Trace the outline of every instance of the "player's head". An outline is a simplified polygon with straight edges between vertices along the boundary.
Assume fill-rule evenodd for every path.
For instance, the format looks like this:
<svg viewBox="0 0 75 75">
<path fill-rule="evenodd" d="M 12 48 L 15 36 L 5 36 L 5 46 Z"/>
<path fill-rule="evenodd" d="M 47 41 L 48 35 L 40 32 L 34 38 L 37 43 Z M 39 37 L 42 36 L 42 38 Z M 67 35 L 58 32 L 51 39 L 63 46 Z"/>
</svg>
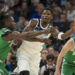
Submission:
<svg viewBox="0 0 75 75">
<path fill-rule="evenodd" d="M 13 19 L 10 15 L 8 15 L 4 12 L 0 12 L 0 29 L 3 28 L 8 28 L 12 30 L 14 29 L 15 25 L 15 23 Z"/>
<path fill-rule="evenodd" d="M 50 22 L 52 18 L 52 13 L 51 9 L 47 8 L 46 8 L 42 11 L 41 18 L 44 22 Z"/>
</svg>

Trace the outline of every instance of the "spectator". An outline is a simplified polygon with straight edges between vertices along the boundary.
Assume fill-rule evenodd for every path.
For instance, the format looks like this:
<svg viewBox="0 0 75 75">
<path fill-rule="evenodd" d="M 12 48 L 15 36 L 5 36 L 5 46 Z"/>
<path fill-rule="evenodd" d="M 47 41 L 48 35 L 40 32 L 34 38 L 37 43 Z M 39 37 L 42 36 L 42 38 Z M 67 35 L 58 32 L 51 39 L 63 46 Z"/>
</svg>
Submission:
<svg viewBox="0 0 75 75">
<path fill-rule="evenodd" d="M 75 0 L 70 0 L 70 1 L 73 6 L 73 7 L 75 11 Z"/>
<path fill-rule="evenodd" d="M 20 2 L 20 0 L 14 0 L 14 5 L 18 5 Z"/>
<path fill-rule="evenodd" d="M 40 19 L 41 18 L 41 14 L 44 8 L 44 5 L 40 3 L 39 5 L 38 3 L 38 5 L 35 10 L 36 10 L 36 14 L 35 12 L 31 17 L 31 19 L 34 18 Z"/>
<path fill-rule="evenodd" d="M 2 0 L 0 0 L 0 8 L 1 10 L 4 6 L 4 1 Z"/>
<path fill-rule="evenodd" d="M 18 17 L 15 13 L 13 8 L 11 8 L 11 10 L 10 8 L 8 12 L 9 14 L 9 15 L 13 17 L 15 22 L 19 21 L 18 20 Z"/>
<path fill-rule="evenodd" d="M 10 63 L 5 65 L 7 66 L 6 67 L 9 72 L 13 72 L 13 71 L 17 66 L 16 56 L 14 55 L 13 54 L 10 58 Z"/>
<path fill-rule="evenodd" d="M 48 54 L 48 53 L 47 49 L 43 49 L 41 52 L 41 59 L 40 64 L 40 68 L 44 65 L 46 65 L 46 57 Z"/>
<path fill-rule="evenodd" d="M 1 11 L 5 11 L 5 13 L 8 9 L 8 7 L 4 0 L 0 0 L 0 9 Z"/>
<path fill-rule="evenodd" d="M 19 20 L 16 25 L 16 31 L 22 32 L 25 27 L 26 22 L 27 22 L 23 16 L 21 16 L 20 15 Z"/>
<path fill-rule="evenodd" d="M 51 47 L 48 47 L 48 54 L 51 55 L 51 54 L 54 55 L 55 59 L 55 64 L 57 59 L 57 58 L 59 54 L 60 53 L 56 50 L 55 49 L 53 46 L 49 46 Z"/>
<path fill-rule="evenodd" d="M 67 2 L 67 0 L 59 0 L 59 6 L 63 9 L 64 9 Z"/>
<path fill-rule="evenodd" d="M 54 55 L 47 55 L 46 60 L 47 61 L 47 65 L 43 66 L 41 69 L 41 75 L 54 75 L 55 67 L 54 60 L 55 62 L 54 58 L 55 59 Z"/>
<path fill-rule="evenodd" d="M 53 18 L 52 22 L 60 22 L 60 15 L 62 12 L 61 8 L 59 7 L 55 7 L 53 13 Z"/>
<path fill-rule="evenodd" d="M 52 3 L 51 1 L 51 7 L 53 11 L 55 7 L 56 8 L 58 6 L 56 2 L 54 0 Z"/>
<path fill-rule="evenodd" d="M 12 44 L 10 52 L 9 51 L 8 55 L 6 59 L 6 62 L 4 63 L 9 64 L 10 63 L 10 59 L 13 54 L 15 57 L 16 54 L 17 46 L 13 44 Z"/>
<path fill-rule="evenodd" d="M 50 54 L 55 55 L 53 56 L 57 58 L 59 53 L 58 51 L 54 49 L 55 48 L 51 46 L 49 47 L 48 48 L 48 54 Z"/>
<path fill-rule="evenodd" d="M 67 8 L 63 11 L 66 13 L 68 21 L 72 22 L 74 20 L 75 16 L 75 10 L 73 8 L 72 4 L 69 2 L 67 2 L 66 7 Z"/>
<path fill-rule="evenodd" d="M 60 22 L 56 23 L 53 23 L 53 25 L 58 27 L 58 29 L 61 33 L 62 30 L 64 33 L 68 30 L 70 29 L 70 24 L 72 23 L 68 22 L 67 17 L 65 13 L 62 13 L 60 16 Z"/>
<path fill-rule="evenodd" d="M 40 3 L 39 0 L 31 0 L 31 5 L 29 6 L 28 15 L 29 20 L 30 20 L 32 15 L 37 12 L 36 11 L 35 8 L 36 10 L 36 8 L 39 4 Z"/>
<path fill-rule="evenodd" d="M 40 2 L 39 0 L 31 0 L 31 4 L 35 7 L 37 7 Z"/>
<path fill-rule="evenodd" d="M 41 4 L 42 3 L 46 8 L 48 0 L 39 0 Z"/>
<path fill-rule="evenodd" d="M 28 20 L 28 6 L 26 1 L 25 1 L 21 3 L 20 14 L 20 15 L 24 16 L 25 19 Z"/>
</svg>

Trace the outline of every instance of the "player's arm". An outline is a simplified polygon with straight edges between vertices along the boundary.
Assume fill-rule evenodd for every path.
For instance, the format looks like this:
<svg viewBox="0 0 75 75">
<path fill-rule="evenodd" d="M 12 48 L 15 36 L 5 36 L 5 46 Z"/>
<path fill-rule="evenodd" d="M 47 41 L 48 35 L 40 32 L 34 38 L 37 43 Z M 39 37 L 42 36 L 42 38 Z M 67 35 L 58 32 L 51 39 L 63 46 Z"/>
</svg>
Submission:
<svg viewBox="0 0 75 75">
<path fill-rule="evenodd" d="M 58 37 L 63 40 L 69 37 L 74 31 L 72 29 L 68 30 L 66 33 L 60 32 L 58 36 Z"/>
<path fill-rule="evenodd" d="M 46 34 L 47 32 L 47 34 L 52 32 L 51 28 L 49 28 L 45 30 L 35 31 L 23 32 L 22 31 L 21 37 L 23 34 L 23 38 L 25 34 L 25 38 L 27 36 L 29 38 L 33 38 L 37 36 L 42 34 Z M 27 34 L 27 35 L 26 36 L 26 34 Z"/>
<path fill-rule="evenodd" d="M 52 33 L 53 37 L 54 37 L 60 40 L 63 40 L 67 38 L 74 32 L 75 32 L 75 25 L 73 23 L 73 27 L 65 33 L 61 32 L 60 33 L 56 27 L 55 26 L 53 30 L 55 31 Z"/>
<path fill-rule="evenodd" d="M 30 20 L 28 25 L 24 28 L 23 32 L 32 31 L 35 26 L 36 28 L 36 26 L 38 23 L 38 19 L 33 19 L 31 20 Z M 29 39 L 30 41 L 35 42 L 40 42 L 48 44 L 52 43 L 51 42 L 51 40 L 49 39 L 43 39 L 35 37 L 33 37 Z"/>
<path fill-rule="evenodd" d="M 38 19 L 33 19 L 29 21 L 28 25 L 24 28 L 23 32 L 25 32 L 33 30 L 34 27 L 36 27 L 38 21 L 36 20 Z"/>
<path fill-rule="evenodd" d="M 15 32 L 9 31 L 5 32 L 2 36 L 2 38 L 6 41 L 11 41 L 17 39 L 19 39 L 21 37 L 19 32 L 15 31 L 17 32 L 13 31 Z"/>
<path fill-rule="evenodd" d="M 56 70 L 54 75 L 60 75 L 60 69 L 62 61 L 63 58 L 68 51 L 73 49 L 74 47 L 73 40 L 71 38 L 64 46 L 61 51 L 58 57 L 56 66 Z"/>
<path fill-rule="evenodd" d="M 39 42 L 47 44 L 51 44 L 51 40 L 47 38 L 41 38 L 43 39 L 35 37 L 33 38 L 31 38 L 27 41 L 35 42 Z"/>
<path fill-rule="evenodd" d="M 74 23 L 71 23 L 72 26 L 69 31 L 68 31 L 61 36 L 63 38 L 61 39 L 65 39 L 68 38 L 71 34 L 75 32 L 75 20 L 74 18 Z"/>
<path fill-rule="evenodd" d="M 35 31 L 24 32 L 20 33 L 16 31 L 12 32 L 5 32 L 7 33 L 2 36 L 4 40 L 9 41 L 16 39 L 24 40 L 28 40 L 42 34 L 46 33 L 50 33 L 50 29 L 48 29 L 46 30 L 37 31 L 33 32 Z"/>
</svg>

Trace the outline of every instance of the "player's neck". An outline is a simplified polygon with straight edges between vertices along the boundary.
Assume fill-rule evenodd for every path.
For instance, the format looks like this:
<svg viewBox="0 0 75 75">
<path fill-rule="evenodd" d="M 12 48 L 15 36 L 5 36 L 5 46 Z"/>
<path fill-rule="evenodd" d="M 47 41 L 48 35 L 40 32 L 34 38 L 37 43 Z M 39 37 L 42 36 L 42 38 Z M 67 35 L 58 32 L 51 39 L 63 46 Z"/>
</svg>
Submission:
<svg viewBox="0 0 75 75">
<path fill-rule="evenodd" d="M 41 24 L 40 24 L 42 28 L 47 28 L 49 24 L 47 21 L 47 23 L 42 21 L 41 20 Z"/>
</svg>

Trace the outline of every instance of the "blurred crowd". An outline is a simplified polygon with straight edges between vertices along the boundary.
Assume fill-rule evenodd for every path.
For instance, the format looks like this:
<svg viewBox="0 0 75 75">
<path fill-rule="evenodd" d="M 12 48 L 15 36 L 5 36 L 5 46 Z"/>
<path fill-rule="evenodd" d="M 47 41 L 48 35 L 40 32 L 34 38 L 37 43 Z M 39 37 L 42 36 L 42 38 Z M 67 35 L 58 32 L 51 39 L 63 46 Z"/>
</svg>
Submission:
<svg viewBox="0 0 75 75">
<path fill-rule="evenodd" d="M 24 31 L 23 30 L 31 19 L 35 19 L 33 18 L 39 19 L 41 18 L 41 14 L 44 8 L 47 7 L 51 9 L 52 10 L 52 14 L 53 16 L 51 22 L 54 25 L 52 26 L 57 26 L 59 31 L 65 32 L 71 28 L 71 21 L 72 23 L 75 17 L 75 0 L 5 0 L 5 2 L 4 2 L 1 0 L 0 3 L 0 9 L 5 10 L 8 10 L 8 12 L 14 19 L 16 23 L 16 27 L 15 30 L 20 32 Z M 49 73 L 51 73 L 50 75 L 53 75 L 54 69 L 55 71 L 55 66 L 57 58 L 61 49 L 68 39 L 70 38 L 75 36 L 75 33 L 73 33 L 69 38 L 65 40 L 58 40 L 52 37 L 49 38 L 53 41 L 52 42 L 50 45 L 44 45 L 40 53 L 41 53 L 41 59 L 39 65 L 40 70 L 39 71 L 39 75 L 49 75 Z M 17 47 L 18 49 L 17 44 L 19 42 L 15 41 L 14 42 L 13 44 L 12 44 L 10 52 L 9 51 L 8 56 L 5 63 L 6 63 L 6 67 L 8 71 L 13 72 L 13 71 L 17 65 L 17 60 L 16 55 Z M 3 5 L 5 7 L 2 9 Z"/>
</svg>

